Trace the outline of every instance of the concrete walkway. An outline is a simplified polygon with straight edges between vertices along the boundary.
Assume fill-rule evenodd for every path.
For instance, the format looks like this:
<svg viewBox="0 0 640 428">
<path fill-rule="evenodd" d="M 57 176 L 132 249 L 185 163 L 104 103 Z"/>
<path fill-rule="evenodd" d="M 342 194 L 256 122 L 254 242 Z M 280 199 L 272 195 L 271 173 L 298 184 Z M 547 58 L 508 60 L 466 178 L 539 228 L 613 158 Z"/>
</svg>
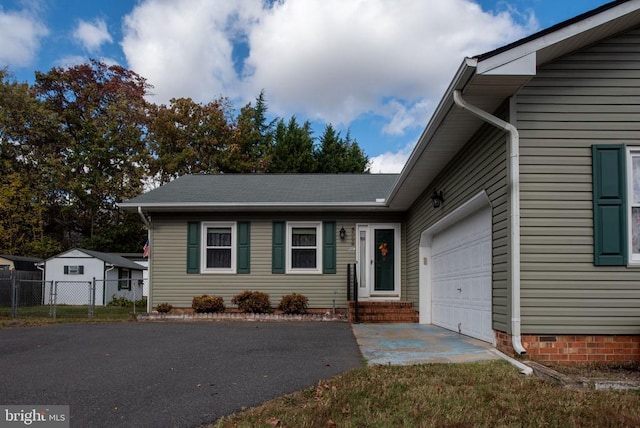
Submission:
<svg viewBox="0 0 640 428">
<path fill-rule="evenodd" d="M 387 364 L 396 365 L 405 365 L 425 363 L 454 363 L 501 359 L 498 355 L 490 351 L 493 347 L 491 344 L 432 325 L 416 324 L 353 324 L 352 329 L 363 356 L 367 361 L 369 365 Z"/>
</svg>

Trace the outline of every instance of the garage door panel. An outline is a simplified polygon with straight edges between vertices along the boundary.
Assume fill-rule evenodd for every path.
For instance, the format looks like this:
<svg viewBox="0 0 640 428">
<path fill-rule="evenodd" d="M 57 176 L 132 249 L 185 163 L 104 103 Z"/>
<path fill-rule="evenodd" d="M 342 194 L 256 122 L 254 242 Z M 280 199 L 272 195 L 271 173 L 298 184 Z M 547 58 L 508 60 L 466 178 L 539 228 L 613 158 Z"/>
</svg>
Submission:
<svg viewBox="0 0 640 428">
<path fill-rule="evenodd" d="M 433 315 L 434 319 L 434 324 L 441 326 L 441 327 L 456 331 L 458 331 L 458 326 L 453 320 L 459 319 L 462 315 L 461 311 L 459 307 L 446 302 L 442 302 L 442 303 L 434 307 L 434 311 Z M 437 323 L 435 321 L 437 319 L 441 321 Z"/>
<path fill-rule="evenodd" d="M 492 299 L 491 278 L 491 210 L 487 207 L 467 217 L 438 234 L 434 236 L 432 246 L 432 303 L 433 323 L 486 341 L 493 341 L 493 332 L 491 324 L 491 303 Z"/>
</svg>

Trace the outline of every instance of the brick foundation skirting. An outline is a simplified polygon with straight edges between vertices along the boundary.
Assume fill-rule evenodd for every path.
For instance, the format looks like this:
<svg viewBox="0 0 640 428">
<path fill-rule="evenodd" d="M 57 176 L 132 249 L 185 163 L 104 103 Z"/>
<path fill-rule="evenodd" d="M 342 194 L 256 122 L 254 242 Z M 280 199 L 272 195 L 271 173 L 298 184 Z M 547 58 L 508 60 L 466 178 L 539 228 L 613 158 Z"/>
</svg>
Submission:
<svg viewBox="0 0 640 428">
<path fill-rule="evenodd" d="M 608 363 L 635 362 L 640 361 L 640 335 L 530 335 L 525 334 L 521 336 L 523 345 L 526 350 L 528 358 L 542 362 L 547 362 L 571 364 L 579 363 L 602 362 Z M 497 331 L 496 336 L 496 345 L 499 350 L 510 355 L 514 354 L 511 338 L 511 335 Z"/>
<path fill-rule="evenodd" d="M 186 311 L 178 313 L 170 312 L 172 313 L 159 313 L 155 312 L 149 313 L 141 313 L 136 315 L 136 321 L 333 321 L 348 322 L 347 315 L 340 313 L 311 313 L 295 315 L 289 315 L 280 313 L 262 314 L 233 312 L 213 313 L 195 313 Z"/>
</svg>

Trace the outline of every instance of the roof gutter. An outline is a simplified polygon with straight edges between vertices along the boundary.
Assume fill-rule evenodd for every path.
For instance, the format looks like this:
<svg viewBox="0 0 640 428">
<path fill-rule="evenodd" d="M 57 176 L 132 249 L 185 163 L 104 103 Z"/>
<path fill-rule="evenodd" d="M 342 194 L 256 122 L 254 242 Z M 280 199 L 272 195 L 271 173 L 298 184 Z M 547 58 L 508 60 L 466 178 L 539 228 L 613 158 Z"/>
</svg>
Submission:
<svg viewBox="0 0 640 428">
<path fill-rule="evenodd" d="M 233 212 L 234 211 L 254 212 L 271 211 L 311 211 L 315 212 L 326 211 L 342 211 L 346 212 L 355 211 L 359 212 L 368 211 L 388 211 L 389 208 L 382 198 L 380 202 L 305 202 L 301 203 L 267 202 L 244 203 L 232 202 L 218 202 L 214 203 L 200 202 L 190 202 L 178 203 L 166 202 L 148 203 L 144 202 L 138 203 L 125 203 L 118 205 L 122 210 L 138 212 L 142 219 L 146 227 L 150 220 L 143 215 L 140 211 L 153 212 L 164 212 L 169 211 L 173 213 L 179 212 L 208 211 L 212 210 Z"/>
<path fill-rule="evenodd" d="M 147 230 L 147 244 L 150 249 L 151 243 L 151 225 L 149 220 L 144 214 L 141 206 L 137 206 L 137 211 L 143 222 Z M 151 313 L 152 307 L 152 301 L 150 295 L 147 300 L 147 312 Z M 151 262 L 149 261 L 148 267 L 151 268 Z M 151 287 L 151 282 L 149 279 L 149 287 Z M 134 313 L 135 311 L 135 300 L 134 302 Z M 149 289 L 149 295 L 151 291 Z"/>
<path fill-rule="evenodd" d="M 527 353 L 522 344 L 521 337 L 520 277 L 520 201 L 519 178 L 519 134 L 517 128 L 513 125 L 477 107 L 466 102 L 463 98 L 460 90 L 454 90 L 453 97 L 455 104 L 486 122 L 507 132 L 509 139 L 509 149 L 510 155 L 509 168 L 510 200 L 511 252 L 511 277 L 512 291 L 511 295 L 512 317 L 511 321 L 512 331 L 512 344 L 515 351 L 519 354 Z"/>
</svg>

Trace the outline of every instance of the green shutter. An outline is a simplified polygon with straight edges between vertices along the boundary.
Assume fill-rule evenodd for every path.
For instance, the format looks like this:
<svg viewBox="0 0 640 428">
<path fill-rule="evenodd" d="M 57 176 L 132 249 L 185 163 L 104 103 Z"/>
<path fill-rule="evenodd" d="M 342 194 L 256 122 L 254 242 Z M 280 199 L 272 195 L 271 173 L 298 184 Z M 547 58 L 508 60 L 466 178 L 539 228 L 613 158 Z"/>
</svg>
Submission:
<svg viewBox="0 0 640 428">
<path fill-rule="evenodd" d="M 323 224 L 323 251 L 322 255 L 323 259 L 323 274 L 336 274 L 336 221 L 325 221 Z"/>
<path fill-rule="evenodd" d="M 594 265 L 627 265 L 627 250 L 628 240 L 626 220 L 626 174 L 625 170 L 626 154 L 625 145 L 593 145 L 592 150 L 593 184 L 594 252 Z"/>
<path fill-rule="evenodd" d="M 238 236 L 237 241 L 237 274 L 250 274 L 250 222 L 237 222 L 237 232 Z"/>
<path fill-rule="evenodd" d="M 200 273 L 200 222 L 188 222 L 187 233 L 187 263 L 186 270 L 188 274 L 196 274 Z"/>
<path fill-rule="evenodd" d="M 285 273 L 286 235 L 286 223 L 283 221 L 273 221 L 272 248 L 272 273 L 279 274 Z"/>
</svg>

